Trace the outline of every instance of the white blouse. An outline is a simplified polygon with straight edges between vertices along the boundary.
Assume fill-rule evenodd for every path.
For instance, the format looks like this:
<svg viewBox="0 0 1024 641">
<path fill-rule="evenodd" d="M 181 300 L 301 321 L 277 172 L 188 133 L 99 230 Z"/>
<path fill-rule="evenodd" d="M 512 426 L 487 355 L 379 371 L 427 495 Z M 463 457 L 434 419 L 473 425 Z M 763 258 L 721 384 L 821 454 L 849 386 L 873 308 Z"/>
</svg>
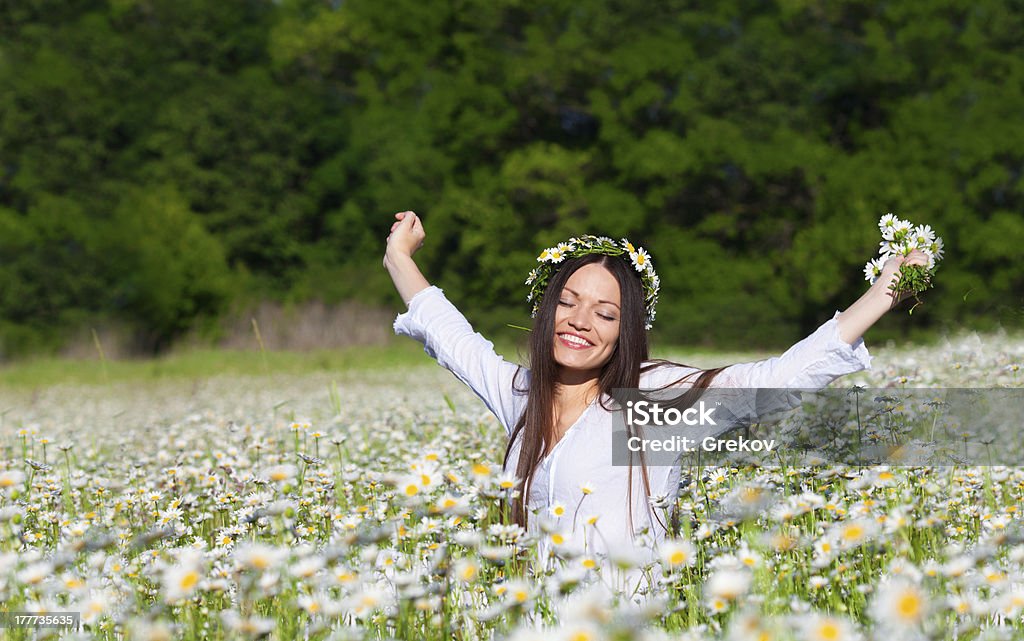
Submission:
<svg viewBox="0 0 1024 641">
<path fill-rule="evenodd" d="M 647 529 L 655 545 L 641 546 L 650 552 L 665 536 L 665 528 L 649 506 L 639 466 L 612 466 L 612 415 L 595 398 L 536 469 L 528 501 L 531 531 L 539 533 L 538 520 L 546 523 L 540 546 L 543 553 L 555 546 L 567 552 L 591 556 L 637 558 L 635 535 Z M 518 366 L 503 359 L 493 350 L 493 344 L 478 333 L 438 287 L 430 286 L 412 297 L 407 311 L 396 318 L 393 331 L 424 343 L 425 352 L 470 387 L 511 434 L 527 403 L 526 389 L 530 379 L 527 368 L 513 382 Z M 712 388 L 785 388 L 820 389 L 842 375 L 870 368 L 871 357 L 860 338 L 851 346 L 838 336 L 838 313 L 779 357 L 728 366 L 712 381 Z M 680 466 L 648 466 L 651 493 L 676 498 L 680 479 Z M 640 388 L 657 389 L 699 369 L 678 366 L 658 367 L 641 375 Z M 507 471 L 515 472 L 520 450 L 518 438 L 509 456 Z M 632 525 L 626 506 L 632 506 Z M 634 478 L 629 492 L 629 474 Z"/>
</svg>

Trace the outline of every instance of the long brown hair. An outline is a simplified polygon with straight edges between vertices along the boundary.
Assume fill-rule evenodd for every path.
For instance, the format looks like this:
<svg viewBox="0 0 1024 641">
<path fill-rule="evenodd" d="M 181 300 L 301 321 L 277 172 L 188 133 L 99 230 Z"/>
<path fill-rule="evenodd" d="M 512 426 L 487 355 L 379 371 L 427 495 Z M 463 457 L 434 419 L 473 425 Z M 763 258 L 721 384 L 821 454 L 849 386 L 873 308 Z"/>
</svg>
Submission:
<svg viewBox="0 0 1024 641">
<path fill-rule="evenodd" d="M 638 273 L 622 258 L 599 254 L 592 254 L 566 260 L 548 284 L 531 331 L 529 347 L 530 382 L 525 410 L 516 423 L 506 448 L 503 465 L 507 468 L 508 460 L 517 437 L 522 441 L 515 475 L 521 482 L 519 495 L 512 502 L 512 519 L 525 528 L 528 520 L 527 504 L 534 475 L 555 437 L 554 406 L 558 367 L 554 357 L 555 318 L 561 292 L 571 275 L 585 265 L 596 264 L 603 266 L 616 278 L 620 289 L 620 320 L 618 341 L 612 356 L 602 369 L 597 379 L 598 397 L 603 408 L 607 410 L 603 400 L 616 388 L 639 388 L 641 373 L 658 367 L 679 364 L 661 359 L 649 362 L 649 343 L 644 325 L 645 305 L 642 285 Z M 669 387 L 683 382 L 699 372 L 691 390 L 682 400 L 689 401 L 707 387 L 724 367 L 691 373 L 665 386 Z M 642 455 L 640 462 L 646 497 L 650 495 L 650 482 Z M 630 520 L 632 524 L 632 463 L 629 474 Z"/>
</svg>

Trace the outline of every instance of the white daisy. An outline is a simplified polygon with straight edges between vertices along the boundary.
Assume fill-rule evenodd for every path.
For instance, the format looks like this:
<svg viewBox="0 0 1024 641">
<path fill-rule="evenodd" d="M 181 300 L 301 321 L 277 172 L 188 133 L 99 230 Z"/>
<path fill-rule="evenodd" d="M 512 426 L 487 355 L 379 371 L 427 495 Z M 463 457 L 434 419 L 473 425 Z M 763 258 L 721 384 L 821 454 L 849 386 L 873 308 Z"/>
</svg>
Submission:
<svg viewBox="0 0 1024 641">
<path fill-rule="evenodd" d="M 639 273 L 649 268 L 650 260 L 649 254 L 641 248 L 637 248 L 635 252 L 630 252 L 629 256 L 635 268 Z"/>
<path fill-rule="evenodd" d="M 244 568 L 262 571 L 273 568 L 283 561 L 289 553 L 287 548 L 273 547 L 262 543 L 250 542 L 241 545 L 235 549 L 234 556 L 235 561 Z"/>
<path fill-rule="evenodd" d="M 882 216 L 879 222 L 879 228 L 883 235 L 883 237 L 888 230 L 890 235 L 898 219 L 893 213 L 889 213 L 883 216 Z"/>
<path fill-rule="evenodd" d="M 705 584 L 705 593 L 713 598 L 717 598 L 732 601 L 746 594 L 751 584 L 751 575 L 744 570 L 722 569 L 714 573 Z"/>
<path fill-rule="evenodd" d="M 167 602 L 174 603 L 191 596 L 198 587 L 202 576 L 198 555 L 190 554 L 183 554 L 176 564 L 170 567 L 164 572 L 163 579 L 164 592 Z"/>
<path fill-rule="evenodd" d="M 4 470 L 0 472 L 0 488 L 7 488 L 21 485 L 27 476 L 22 472 L 17 470 Z"/>
<path fill-rule="evenodd" d="M 866 278 L 872 285 L 880 275 L 885 261 L 880 257 L 871 260 L 866 263 L 864 270 L 865 280 Z"/>
<path fill-rule="evenodd" d="M 264 474 L 267 479 L 274 482 L 280 482 L 289 481 L 295 478 L 298 472 L 298 468 L 294 465 L 290 464 L 283 464 L 281 465 L 273 466 L 267 469 Z"/>
<path fill-rule="evenodd" d="M 675 568 L 694 565 L 696 558 L 696 548 L 689 540 L 683 539 L 668 539 L 661 544 L 659 552 L 662 563 L 669 568 Z"/>
<path fill-rule="evenodd" d="M 472 560 L 463 558 L 458 560 L 452 568 L 453 575 L 461 582 L 465 584 L 469 584 L 475 581 L 479 575 L 480 569 L 479 565 Z"/>
<path fill-rule="evenodd" d="M 902 234 L 903 235 L 907 234 L 911 232 L 913 228 L 912 224 L 907 221 L 898 219 L 894 222 L 893 229 L 894 233 L 894 237 L 898 237 Z"/>
<path fill-rule="evenodd" d="M 37 585 L 47 578 L 53 572 L 53 564 L 43 561 L 29 565 L 17 574 L 17 580 L 28 585 Z"/>
<path fill-rule="evenodd" d="M 494 591 L 508 603 L 518 605 L 526 605 L 531 600 L 534 592 L 529 583 L 523 580 L 511 580 L 494 587 Z"/>
<path fill-rule="evenodd" d="M 834 525 L 832 534 L 837 543 L 840 550 L 851 550 L 863 544 L 872 538 L 876 534 L 879 527 L 876 521 L 868 518 L 860 518 Z"/>
<path fill-rule="evenodd" d="M 801 632 L 801 638 L 810 641 L 848 641 L 861 638 L 848 621 L 831 616 L 815 614 L 799 619 L 798 626 Z"/>
<path fill-rule="evenodd" d="M 918 241 L 919 246 L 930 245 L 935 239 L 935 233 L 929 225 L 926 224 L 922 225 L 918 225 L 914 230 L 913 235 Z"/>
<path fill-rule="evenodd" d="M 875 620 L 884 625 L 899 628 L 908 628 L 917 626 L 924 620 L 928 613 L 929 603 L 925 593 L 915 584 L 902 579 L 889 582 L 880 588 L 872 603 L 872 612 Z"/>
<path fill-rule="evenodd" d="M 889 251 L 885 254 L 886 258 L 893 256 L 906 256 L 910 251 L 903 242 L 898 243 L 894 243 L 890 244 Z"/>
<path fill-rule="evenodd" d="M 404 475 L 395 485 L 399 494 L 404 497 L 411 498 L 416 496 L 426 489 L 419 475 L 415 474 Z"/>
</svg>

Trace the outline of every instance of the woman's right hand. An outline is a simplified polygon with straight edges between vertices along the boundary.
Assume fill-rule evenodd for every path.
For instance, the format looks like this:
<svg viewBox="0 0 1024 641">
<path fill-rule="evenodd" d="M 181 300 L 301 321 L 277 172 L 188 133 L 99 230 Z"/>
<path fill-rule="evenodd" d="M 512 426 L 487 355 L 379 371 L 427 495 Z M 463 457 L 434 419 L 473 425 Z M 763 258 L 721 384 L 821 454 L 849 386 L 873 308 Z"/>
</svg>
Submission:
<svg viewBox="0 0 1024 641">
<path fill-rule="evenodd" d="M 423 245 L 425 234 L 420 218 L 412 211 L 395 213 L 396 222 L 392 224 L 387 240 L 385 260 L 385 266 L 388 256 L 403 256 L 410 257 Z"/>
<path fill-rule="evenodd" d="M 388 271 L 404 303 L 409 304 L 415 294 L 430 286 L 412 259 L 412 255 L 421 247 L 425 238 L 425 233 L 419 217 L 412 210 L 394 214 L 396 219 L 387 238 L 387 245 L 382 264 Z"/>
</svg>

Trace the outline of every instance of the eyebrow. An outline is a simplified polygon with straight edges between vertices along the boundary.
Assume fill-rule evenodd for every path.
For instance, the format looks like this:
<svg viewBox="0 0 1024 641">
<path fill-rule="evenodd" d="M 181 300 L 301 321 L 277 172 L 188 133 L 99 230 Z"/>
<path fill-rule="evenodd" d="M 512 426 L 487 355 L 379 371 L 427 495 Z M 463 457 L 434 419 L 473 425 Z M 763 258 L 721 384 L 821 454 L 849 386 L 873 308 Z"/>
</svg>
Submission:
<svg viewBox="0 0 1024 641">
<path fill-rule="evenodd" d="M 617 308 L 621 306 L 611 301 L 605 300 L 599 300 L 596 302 L 600 303 L 613 305 Z M 567 287 L 564 287 L 565 290 L 578 297 L 579 297 L 579 293 L 572 289 Z"/>
</svg>

